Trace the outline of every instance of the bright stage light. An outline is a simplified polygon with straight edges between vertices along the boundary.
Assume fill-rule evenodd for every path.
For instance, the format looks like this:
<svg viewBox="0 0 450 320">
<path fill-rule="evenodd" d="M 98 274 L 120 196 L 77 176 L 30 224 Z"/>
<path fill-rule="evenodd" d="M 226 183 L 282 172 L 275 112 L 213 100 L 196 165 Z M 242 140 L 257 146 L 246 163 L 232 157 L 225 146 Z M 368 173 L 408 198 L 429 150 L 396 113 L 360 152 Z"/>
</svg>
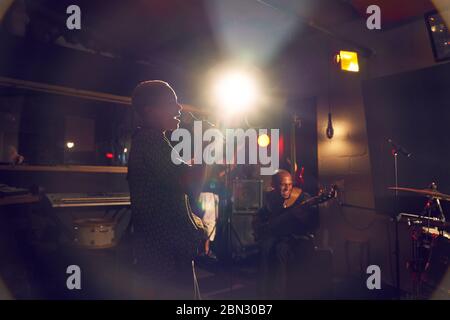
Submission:
<svg viewBox="0 0 450 320">
<path fill-rule="evenodd" d="M 68 149 L 72 149 L 74 146 L 75 145 L 74 142 L 70 141 L 69 140 L 66 144 L 66 145 Z"/>
<path fill-rule="evenodd" d="M 257 80 L 253 78 L 251 74 L 247 72 L 238 70 L 230 70 L 222 72 L 216 76 L 213 89 L 213 97 L 215 104 L 223 110 L 227 115 L 243 112 L 247 110 L 257 103 L 259 95 L 260 95 Z"/>
<path fill-rule="evenodd" d="M 263 134 L 259 136 L 257 141 L 259 146 L 262 147 L 267 147 L 270 143 L 270 139 L 268 135 L 267 134 Z"/>
</svg>

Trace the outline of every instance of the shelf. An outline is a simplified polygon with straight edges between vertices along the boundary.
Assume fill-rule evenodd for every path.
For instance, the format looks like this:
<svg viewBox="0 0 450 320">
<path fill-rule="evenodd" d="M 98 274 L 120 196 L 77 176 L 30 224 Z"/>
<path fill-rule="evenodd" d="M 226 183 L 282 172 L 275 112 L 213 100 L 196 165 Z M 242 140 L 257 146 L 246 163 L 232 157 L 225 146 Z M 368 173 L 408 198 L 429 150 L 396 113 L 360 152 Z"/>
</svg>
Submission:
<svg viewBox="0 0 450 320">
<path fill-rule="evenodd" d="M 15 166 L 9 165 L 0 165 L 0 171 L 16 171 L 39 172 L 73 172 L 96 173 L 110 173 L 127 174 L 127 167 L 119 166 L 90 166 L 68 165 L 42 166 L 28 165 L 19 165 Z"/>
<path fill-rule="evenodd" d="M 84 90 L 73 88 L 55 85 L 12 78 L 0 76 L 0 87 L 5 87 L 28 90 L 53 94 L 75 97 L 89 100 L 107 102 L 118 104 L 126 106 L 131 106 L 131 97 L 121 96 L 107 93 Z M 184 111 L 202 114 L 209 114 L 210 111 L 201 109 L 188 104 L 182 104 Z"/>
<path fill-rule="evenodd" d="M 27 194 L 25 195 L 11 196 L 0 198 L 0 206 L 13 205 L 19 204 L 34 203 L 39 202 L 40 199 L 38 195 Z"/>
</svg>

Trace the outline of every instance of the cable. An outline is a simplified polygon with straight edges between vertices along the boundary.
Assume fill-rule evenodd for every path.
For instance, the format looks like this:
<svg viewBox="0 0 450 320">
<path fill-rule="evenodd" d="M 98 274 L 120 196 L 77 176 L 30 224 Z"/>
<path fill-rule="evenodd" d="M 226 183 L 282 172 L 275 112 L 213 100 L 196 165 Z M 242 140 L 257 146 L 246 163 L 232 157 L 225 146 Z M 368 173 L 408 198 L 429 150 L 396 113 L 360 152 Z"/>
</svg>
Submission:
<svg viewBox="0 0 450 320">
<path fill-rule="evenodd" d="M 195 265 L 194 260 L 191 261 L 192 265 L 193 279 L 193 283 L 194 289 L 193 287 L 194 299 L 197 300 L 202 300 L 200 291 L 198 281 L 195 270 Z"/>
</svg>

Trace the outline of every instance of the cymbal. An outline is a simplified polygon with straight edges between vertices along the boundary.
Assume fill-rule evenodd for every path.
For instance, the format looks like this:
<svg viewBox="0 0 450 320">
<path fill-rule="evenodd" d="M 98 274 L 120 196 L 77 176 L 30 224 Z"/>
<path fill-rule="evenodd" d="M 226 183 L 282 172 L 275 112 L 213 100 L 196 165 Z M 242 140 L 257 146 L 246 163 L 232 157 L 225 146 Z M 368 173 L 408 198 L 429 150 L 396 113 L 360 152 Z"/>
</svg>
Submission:
<svg viewBox="0 0 450 320">
<path fill-rule="evenodd" d="M 418 194 L 425 196 L 427 196 L 438 199 L 448 201 L 450 201 L 450 195 L 445 194 L 434 190 L 428 189 L 418 189 L 399 187 L 388 187 L 388 189 L 401 191 L 410 192 Z"/>
</svg>

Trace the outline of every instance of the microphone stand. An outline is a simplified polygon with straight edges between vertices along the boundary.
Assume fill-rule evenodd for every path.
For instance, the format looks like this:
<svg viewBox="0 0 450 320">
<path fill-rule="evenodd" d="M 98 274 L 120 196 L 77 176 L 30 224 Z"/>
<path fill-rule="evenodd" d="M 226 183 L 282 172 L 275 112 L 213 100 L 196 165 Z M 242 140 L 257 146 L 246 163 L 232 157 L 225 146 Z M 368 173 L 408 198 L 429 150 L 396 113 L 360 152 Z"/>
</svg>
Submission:
<svg viewBox="0 0 450 320">
<path fill-rule="evenodd" d="M 226 220 L 225 223 L 226 224 L 225 231 L 226 240 L 225 259 L 225 267 L 229 269 L 230 274 L 229 283 L 229 289 L 231 297 L 233 293 L 233 255 L 232 232 L 232 217 L 231 200 L 232 194 L 231 187 L 231 168 L 229 164 L 225 163 L 224 188 L 223 211 Z"/>
<path fill-rule="evenodd" d="M 399 245 L 399 222 L 397 218 L 396 219 L 399 209 L 398 191 L 396 188 L 395 192 L 394 205 L 394 215 L 395 237 L 395 253 L 396 275 L 396 295 L 399 300 L 401 296 L 400 279 L 400 268 Z M 398 189 L 398 150 L 395 146 L 392 153 L 393 154 L 394 162 L 395 186 Z"/>
<path fill-rule="evenodd" d="M 400 253 L 399 242 L 399 222 L 397 218 L 399 210 L 398 185 L 398 155 L 401 154 L 408 158 L 413 154 L 409 152 L 404 148 L 395 142 L 391 139 L 387 139 L 387 141 L 392 147 L 392 154 L 394 161 L 395 188 L 394 205 L 394 215 L 393 219 L 395 226 L 395 251 L 396 273 L 396 292 L 398 300 L 401 296 L 400 277 L 400 258 L 399 251 Z"/>
</svg>

